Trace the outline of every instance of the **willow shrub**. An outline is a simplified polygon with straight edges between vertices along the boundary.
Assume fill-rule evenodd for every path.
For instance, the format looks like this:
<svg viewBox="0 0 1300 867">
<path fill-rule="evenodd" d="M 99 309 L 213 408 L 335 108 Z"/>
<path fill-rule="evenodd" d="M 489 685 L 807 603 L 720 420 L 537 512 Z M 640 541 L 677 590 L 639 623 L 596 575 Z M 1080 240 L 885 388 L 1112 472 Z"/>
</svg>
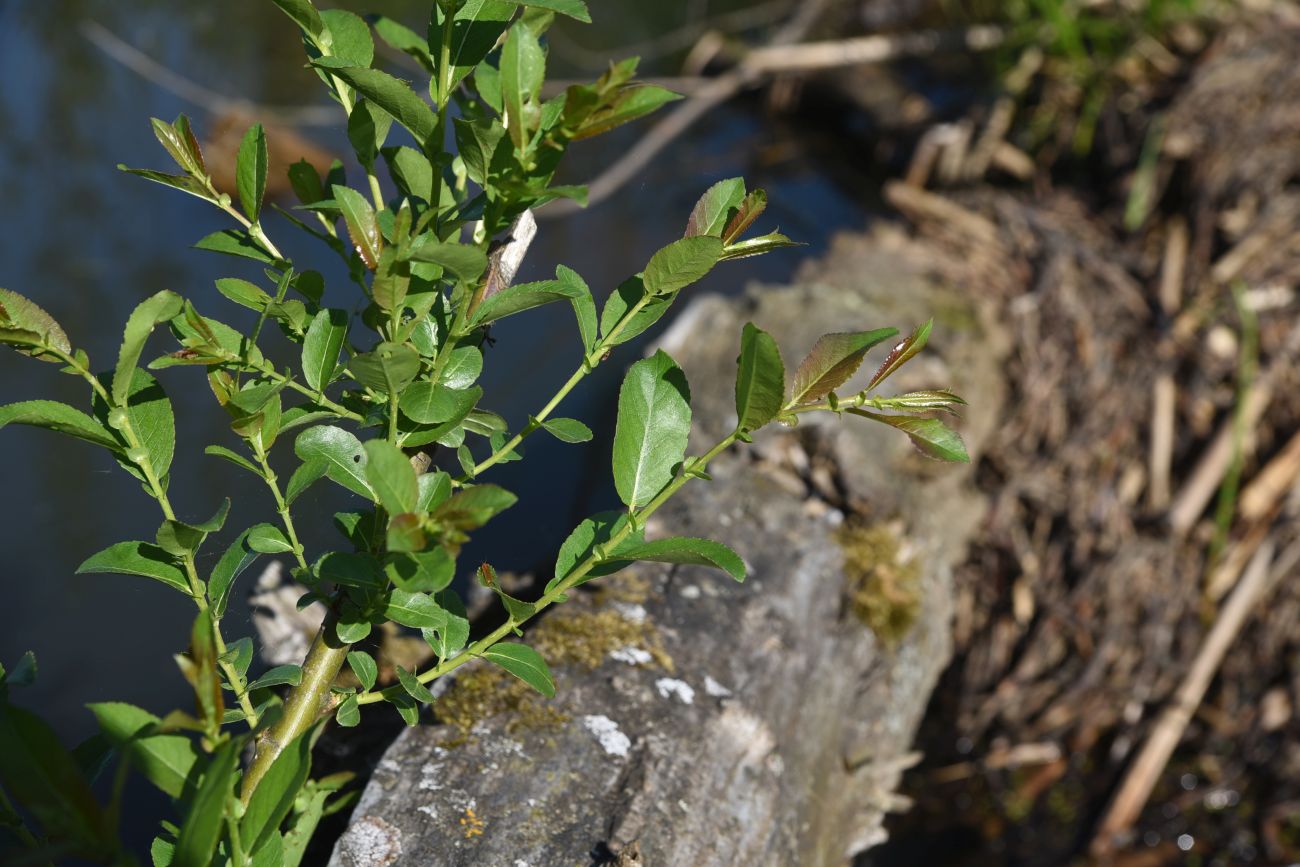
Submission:
<svg viewBox="0 0 1300 867">
<path fill-rule="evenodd" d="M 361 178 L 353 187 L 337 163 L 324 178 L 304 161 L 287 170 L 300 207 L 280 214 L 342 260 L 352 284 L 332 285 L 282 254 L 263 224 L 268 161 L 264 130 L 254 124 L 239 147 L 236 191 L 216 189 L 188 119 L 152 124 L 177 171 L 126 171 L 200 198 L 225 212 L 235 225 L 200 240 L 197 247 L 260 263 L 259 279 L 225 278 L 216 285 L 229 302 L 257 311 L 256 325 L 245 333 L 205 314 L 184 296 L 165 290 L 142 301 L 129 317 L 116 363 L 97 367 L 45 311 L 18 293 L 0 289 L 0 341 L 86 381 L 84 408 L 38 399 L 0 406 L 0 424 L 44 427 L 106 450 L 158 505 L 162 519 L 153 540 L 121 542 L 88 557 L 78 571 L 153 578 L 191 599 L 197 611 L 187 652 L 175 658 L 195 694 L 194 709 L 161 716 L 124 703 L 92 704 L 101 734 L 69 752 L 40 718 L 10 701 L 36 670 L 30 654 L 0 676 L 0 824 L 27 852 L 24 864 L 68 856 L 131 864 L 115 830 L 126 770 L 142 774 L 173 800 L 151 852 L 155 865 L 297 865 L 319 819 L 349 803 L 345 777 L 311 778 L 311 747 L 328 720 L 349 728 L 384 704 L 414 725 L 435 681 L 475 658 L 494 663 L 548 697 L 555 688 L 545 660 L 524 642 L 520 627 L 583 584 L 642 560 L 712 566 L 738 582 L 746 576 L 741 558 L 718 541 L 644 537 L 647 519 L 685 485 L 707 478 L 710 460 L 774 422 L 792 425 L 806 412 L 846 413 L 897 427 L 933 458 L 967 460 L 958 435 L 925 413 L 962 403 L 947 390 L 878 397 L 874 390 L 926 344 L 928 325 L 896 344 L 862 393 L 836 395 L 872 347 L 895 336 L 891 329 L 825 335 L 788 377 L 775 340 L 751 324 L 740 335 L 734 430 L 702 454 L 687 457 L 691 393 L 681 368 L 663 351 L 630 365 L 619 396 L 611 471 L 623 508 L 586 518 L 560 545 L 553 576 L 539 597 L 525 601 L 505 593 L 488 564 L 472 571 L 502 602 L 506 620 L 475 642 L 454 582 L 458 552 L 474 531 L 517 502 L 515 495 L 487 480 L 494 465 L 522 458 L 522 441 L 539 432 L 573 444 L 593 438 L 583 422 L 554 415 L 566 395 L 624 344 L 660 320 L 688 287 L 728 261 L 790 245 L 780 233 L 751 234 L 767 199 L 735 178 L 710 187 L 689 215 L 684 236 L 655 253 L 642 270 L 613 289 L 601 310 L 580 275 L 560 265 L 553 279 L 512 286 L 496 252 L 526 212 L 558 197 L 583 199 L 584 189 L 551 184 L 569 145 L 639 118 L 677 97 L 665 89 L 635 82 L 636 60 L 614 64 L 597 80 L 544 100 L 545 32 L 556 13 L 588 21 L 582 0 L 440 0 L 424 37 L 385 17 L 366 21 L 344 10 L 318 10 L 307 0 L 272 0 L 299 26 L 310 64 L 343 110 Z M 176 443 L 173 409 L 154 371 L 181 366 L 201 368 L 241 447 L 204 449 L 263 482 L 279 520 L 240 529 L 209 570 L 197 556 L 228 528 L 229 499 L 205 519 L 176 514 L 167 491 Z M 479 380 L 491 323 L 551 302 L 569 304 L 577 320 L 574 374 L 518 430 L 486 407 Z M 249 678 L 253 639 L 228 640 L 222 625 L 237 579 L 262 556 L 281 556 L 329 614 L 304 661 Z M 340 485 L 356 497 L 354 509 L 336 515 L 339 550 L 305 551 L 293 518 L 294 501 L 315 484 Z M 388 621 L 421 632 L 438 660 L 424 671 L 399 669 L 393 685 L 377 684 L 377 662 L 357 644 Z M 375 35 L 429 72 L 428 98 L 373 65 Z M 258 349 L 263 326 L 276 327 L 301 350 L 294 364 L 280 367 Z M 141 366 L 151 334 L 169 330 L 180 347 Z M 90 785 L 114 767 L 109 803 L 98 803 Z"/>
</svg>

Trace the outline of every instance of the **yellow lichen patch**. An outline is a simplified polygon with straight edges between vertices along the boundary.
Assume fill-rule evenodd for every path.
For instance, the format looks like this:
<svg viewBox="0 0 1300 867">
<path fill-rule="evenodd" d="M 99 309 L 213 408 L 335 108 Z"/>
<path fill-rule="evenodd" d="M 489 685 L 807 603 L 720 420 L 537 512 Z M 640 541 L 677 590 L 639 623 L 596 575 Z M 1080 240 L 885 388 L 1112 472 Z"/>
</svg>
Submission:
<svg viewBox="0 0 1300 867">
<path fill-rule="evenodd" d="M 594 596 L 598 608 L 616 601 L 631 604 L 644 604 L 650 596 L 651 586 L 649 579 L 633 571 L 626 570 L 613 576 L 601 579 L 594 587 Z"/>
<path fill-rule="evenodd" d="M 593 671 L 612 652 L 625 648 L 639 648 L 647 651 L 659 666 L 670 672 L 674 670 L 672 660 L 664 650 L 658 633 L 646 620 L 638 621 L 613 608 L 605 608 L 600 610 L 561 614 L 545 620 L 533 633 L 533 645 L 552 665 L 571 664 Z"/>
<path fill-rule="evenodd" d="M 477 816 L 473 807 L 467 807 L 464 814 L 459 820 L 466 839 L 472 839 L 475 837 L 482 836 L 485 823 Z"/>
<path fill-rule="evenodd" d="M 526 729 L 548 729 L 558 727 L 570 717 L 521 681 L 499 668 L 484 664 L 474 667 L 457 676 L 452 685 L 434 706 L 434 713 L 440 721 L 456 729 L 459 735 L 443 746 L 458 745 L 468 740 L 476 723 L 503 714 L 509 715 L 506 730 L 511 733 Z"/>
<path fill-rule="evenodd" d="M 848 607 L 854 616 L 873 631 L 886 646 L 896 646 L 914 624 L 920 612 L 920 573 L 918 564 L 912 560 L 902 561 L 898 537 L 887 526 L 846 524 L 838 533 L 838 540 L 844 552 L 845 586 Z"/>
</svg>

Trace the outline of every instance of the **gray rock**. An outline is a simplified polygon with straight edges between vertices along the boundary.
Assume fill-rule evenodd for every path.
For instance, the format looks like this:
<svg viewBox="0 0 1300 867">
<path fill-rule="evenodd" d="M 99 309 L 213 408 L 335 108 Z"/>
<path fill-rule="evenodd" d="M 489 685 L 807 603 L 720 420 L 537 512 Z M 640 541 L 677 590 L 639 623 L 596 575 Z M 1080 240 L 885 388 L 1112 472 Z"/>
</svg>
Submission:
<svg viewBox="0 0 1300 867">
<path fill-rule="evenodd" d="M 409 728 L 387 750 L 330 862 L 338 867 L 385 864 L 545 866 L 595 864 L 617 852 L 624 865 L 837 865 L 881 840 L 884 813 L 905 806 L 893 792 L 902 770 L 916 759 L 909 745 L 935 682 L 950 655 L 951 571 L 984 507 L 969 487 L 969 468 L 928 463 L 895 431 L 846 416 L 759 435 L 755 445 L 713 465 L 715 482 L 692 484 L 659 515 L 652 532 L 714 537 L 741 552 L 750 567 L 749 581 L 739 586 L 717 572 L 691 567 L 643 568 L 605 580 L 548 613 L 528 640 L 550 647 L 559 691 L 554 701 L 480 719 L 469 731 L 446 725 Z M 693 446 L 710 443 L 734 425 L 734 366 L 742 323 L 752 320 L 778 337 L 790 370 L 821 333 L 894 325 L 907 329 L 939 310 L 931 354 L 896 386 L 953 386 L 974 404 L 962 428 L 976 450 L 997 414 L 998 349 L 976 306 L 923 276 L 925 265 L 906 241 L 878 236 L 843 239 L 793 286 L 755 288 L 739 299 L 702 298 L 687 308 L 661 341 L 690 377 L 699 428 Z M 845 569 L 845 522 L 899 537 L 897 552 L 884 544 L 880 568 L 911 576 L 911 610 L 896 633 L 874 634 L 850 604 L 863 570 Z M 439 700 L 462 708 L 477 664 Z"/>
</svg>

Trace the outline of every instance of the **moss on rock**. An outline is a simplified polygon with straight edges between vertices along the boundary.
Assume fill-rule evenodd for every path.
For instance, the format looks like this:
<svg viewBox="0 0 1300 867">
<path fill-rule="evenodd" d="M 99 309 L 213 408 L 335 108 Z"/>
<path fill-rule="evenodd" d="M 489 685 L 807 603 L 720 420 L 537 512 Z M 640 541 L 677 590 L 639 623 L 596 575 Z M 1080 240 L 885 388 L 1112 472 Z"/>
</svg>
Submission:
<svg viewBox="0 0 1300 867">
<path fill-rule="evenodd" d="M 855 618 L 870 628 L 886 646 L 895 647 L 916 622 L 921 606 L 920 569 L 914 559 L 903 560 L 899 539 L 893 530 L 883 524 L 863 525 L 849 523 L 838 532 L 838 541 L 844 552 L 845 589 L 847 606 Z"/>
</svg>

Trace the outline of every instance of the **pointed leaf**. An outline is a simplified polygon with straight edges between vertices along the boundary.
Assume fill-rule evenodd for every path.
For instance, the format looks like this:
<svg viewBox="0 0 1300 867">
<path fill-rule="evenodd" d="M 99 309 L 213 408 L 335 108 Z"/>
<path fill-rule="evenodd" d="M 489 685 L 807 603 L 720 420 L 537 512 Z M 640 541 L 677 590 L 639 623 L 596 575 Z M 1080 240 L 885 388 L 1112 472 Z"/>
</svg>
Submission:
<svg viewBox="0 0 1300 867">
<path fill-rule="evenodd" d="M 619 546 L 612 556 L 623 560 L 646 561 L 711 566 L 725 571 L 739 583 L 746 577 L 746 568 L 741 558 L 725 545 L 710 540 L 685 537 L 675 537 L 636 544 Z"/>
<path fill-rule="evenodd" d="M 535 124 L 537 110 L 536 102 L 545 73 L 546 56 L 533 30 L 522 21 L 512 27 L 502 50 L 500 65 L 500 78 L 506 125 L 517 152 L 523 153 L 528 149 Z"/>
<path fill-rule="evenodd" d="M 437 123 L 436 117 L 430 106 L 413 91 L 408 83 L 379 70 L 350 65 L 345 61 L 329 58 L 322 58 L 313 62 L 315 66 L 343 80 L 366 98 L 389 114 L 411 133 L 422 147 L 432 139 Z"/>
<path fill-rule="evenodd" d="M 72 354 L 72 347 L 63 329 L 45 310 L 23 296 L 0 287 L 0 343 L 13 343 L 18 346 L 48 346 L 67 354 Z M 39 349 L 21 349 L 17 351 L 39 357 Z M 20 332 L 35 336 L 22 338 Z M 54 357 L 48 361 L 58 361 Z"/>
<path fill-rule="evenodd" d="M 470 283 L 478 280 L 486 269 L 488 260 L 486 254 L 476 246 L 456 243 L 444 243 L 427 240 L 411 248 L 410 257 L 412 261 L 429 263 L 439 265 L 459 281 Z"/>
<path fill-rule="evenodd" d="M 377 680 L 378 669 L 375 660 L 367 653 L 360 650 L 355 650 L 347 653 L 347 660 L 350 667 L 365 691 L 373 689 Z"/>
<path fill-rule="evenodd" d="M 231 589 L 237 577 L 260 556 L 246 545 L 251 529 L 245 531 L 231 543 L 210 574 L 207 586 L 208 597 L 215 617 L 220 618 L 225 614 Z"/>
<path fill-rule="evenodd" d="M 260 689 L 284 685 L 298 686 L 302 679 L 302 666 L 289 664 L 277 666 L 267 671 L 260 677 L 248 685 L 248 690 Z"/>
<path fill-rule="evenodd" d="M 578 443 L 590 441 L 593 437 L 593 433 L 589 427 L 575 419 L 561 418 L 547 420 L 541 424 L 543 428 L 558 439 L 567 443 Z"/>
<path fill-rule="evenodd" d="M 348 187 L 333 185 L 332 191 L 343 217 L 347 231 L 356 251 L 369 269 L 373 270 L 377 267 L 383 248 L 383 242 L 374 210 L 362 194 Z"/>
<path fill-rule="evenodd" d="M 488 56 L 507 27 L 515 11 L 515 4 L 504 0 L 465 0 L 458 4 L 451 23 L 452 29 L 450 58 L 452 68 L 450 84 L 453 89 Z M 446 19 L 440 3 L 434 10 L 428 33 L 428 46 L 441 46 Z"/>
<path fill-rule="evenodd" d="M 620 392 L 613 453 L 613 468 L 616 487 L 622 501 L 630 507 L 639 508 L 647 503 L 672 480 L 676 468 L 683 460 L 689 435 L 691 418 L 689 386 L 681 370 L 665 352 L 659 350 L 654 356 L 634 364 L 624 379 Z"/>
<path fill-rule="evenodd" d="M 776 417 L 784 403 L 785 373 L 779 347 L 770 335 L 750 323 L 744 326 L 735 391 L 738 429 L 748 431 L 758 430 Z"/>
<path fill-rule="evenodd" d="M 325 31 L 325 27 L 317 11 L 309 0 L 271 0 L 310 37 L 317 42 Z"/>
<path fill-rule="evenodd" d="M 335 309 L 321 309 L 312 320 L 307 330 L 302 349 L 302 367 L 305 381 L 313 390 L 320 392 L 331 382 L 338 367 L 339 355 L 346 340 L 350 320 L 346 311 Z"/>
<path fill-rule="evenodd" d="M 655 85 L 630 84 L 619 88 L 617 95 L 604 106 L 588 115 L 571 135 L 575 141 L 599 135 L 649 114 L 666 104 L 682 98 L 680 94 Z"/>
<path fill-rule="evenodd" d="M 368 499 L 374 499 L 375 495 L 365 475 L 366 455 L 361 442 L 352 434 L 344 429 L 332 426 L 316 426 L 308 429 L 298 436 L 294 446 L 295 454 L 304 461 L 315 459 L 323 460 L 327 467 L 326 474 L 331 480 Z"/>
<path fill-rule="evenodd" d="M 429 704 L 434 702 L 435 698 L 425 685 L 418 680 L 415 674 L 398 665 L 394 667 L 401 686 L 410 697 L 420 703 Z"/>
<path fill-rule="evenodd" d="M 743 178 L 732 178 L 717 182 L 707 190 L 695 205 L 689 217 L 684 236 L 689 237 L 704 235 L 721 237 L 730 219 L 738 210 L 746 195 L 745 184 Z"/>
<path fill-rule="evenodd" d="M 248 130 L 242 140 L 238 150 L 236 172 L 237 188 L 241 205 L 249 219 L 256 222 L 259 217 L 265 192 L 269 165 L 266 137 L 264 129 L 260 123 L 255 123 Z"/>
<path fill-rule="evenodd" d="M 547 10 L 568 16 L 584 23 L 591 23 L 590 15 L 584 0 L 508 0 L 511 4 L 531 8 Z"/>
<path fill-rule="evenodd" d="M 251 259 L 270 265 L 275 265 L 277 261 L 247 232 L 240 229 L 227 229 L 212 233 L 195 243 L 194 247 L 198 249 Z"/>
<path fill-rule="evenodd" d="M 670 295 L 696 282 L 706 275 L 720 259 L 723 251 L 722 240 L 716 237 L 701 235 L 679 239 L 656 252 L 647 265 L 643 277 L 645 290 L 653 295 Z"/>
<path fill-rule="evenodd" d="M 553 578 L 545 588 L 549 593 L 557 584 L 569 577 L 578 566 L 592 555 L 597 547 L 608 545 L 613 536 L 623 530 L 630 519 L 626 512 L 606 511 L 585 519 L 573 530 L 562 545 L 558 554 Z M 586 575 L 584 581 L 610 574 L 623 569 L 628 561 L 612 561 L 608 560 L 595 565 Z M 643 533 L 637 530 L 625 540 L 625 544 L 636 544 L 642 541 Z"/>
<path fill-rule="evenodd" d="M 296 738 L 282 750 L 268 769 L 250 798 L 240 825 L 240 837 L 248 852 L 256 852 L 267 845 L 293 807 L 311 770 L 311 746 L 314 732 L 309 730 Z"/>
<path fill-rule="evenodd" d="M 643 280 L 638 276 L 624 281 L 609 296 L 601 313 L 600 330 L 609 347 L 615 346 L 626 342 L 641 334 L 666 314 L 672 301 L 672 296 L 652 298 L 642 306 L 640 310 L 629 319 L 615 337 L 611 338 L 613 330 L 646 295 L 646 291 Z"/>
<path fill-rule="evenodd" d="M 401 625 L 417 628 L 441 628 L 446 621 L 446 613 L 429 594 L 421 593 L 414 593 L 395 588 L 384 611 L 384 617 Z"/>
<path fill-rule="evenodd" d="M 133 767 L 165 793 L 174 798 L 181 798 L 192 781 L 190 777 L 201 755 L 192 739 L 186 735 L 158 733 L 159 719 L 146 711 L 126 703 L 111 702 L 88 704 L 107 740 L 129 760 Z"/>
<path fill-rule="evenodd" d="M 347 368 L 362 385 L 385 394 L 402 392 L 420 370 L 420 357 L 417 351 L 407 345 L 383 341 L 370 352 L 354 356 L 347 364 Z M 451 367 L 450 360 L 447 367 Z"/>
<path fill-rule="evenodd" d="M 720 259 L 727 261 L 765 254 L 774 250 L 788 247 L 803 246 L 800 242 L 796 242 L 778 232 L 773 232 L 765 235 L 742 241 L 726 244 Z"/>
<path fill-rule="evenodd" d="M 188 595 L 191 591 L 185 572 L 177 565 L 174 558 L 159 547 L 141 542 L 120 542 L 86 559 L 76 570 L 76 574 L 97 573 L 110 573 L 134 575 L 154 578 Z"/>
<path fill-rule="evenodd" d="M 220 746 L 209 763 L 189 807 L 179 833 L 171 867 L 209 867 L 223 827 L 227 802 L 233 790 L 241 741 L 232 738 Z"/>
<path fill-rule="evenodd" d="M 379 502 L 392 517 L 415 510 L 418 495 L 418 487 L 415 472 L 409 459 L 400 449 L 384 440 L 376 439 L 365 442 L 364 447 L 368 458 L 365 470 L 367 479 L 378 497 Z"/>
<path fill-rule="evenodd" d="M 499 642 L 483 652 L 483 657 L 496 664 L 549 698 L 555 696 L 555 685 L 547 664 L 540 654 L 532 648 L 522 644 L 511 642 Z"/>
<path fill-rule="evenodd" d="M 917 327 L 909 337 L 895 345 L 868 384 L 866 390 L 873 390 L 924 348 L 928 341 L 934 320 L 930 320 L 922 325 Z"/>
<path fill-rule="evenodd" d="M 174 292 L 163 290 L 142 302 L 134 309 L 127 322 L 112 383 L 112 393 L 114 404 L 120 406 L 125 404 L 135 370 L 147 339 L 157 325 L 170 320 L 181 312 L 183 299 Z"/>
<path fill-rule="evenodd" d="M 249 529 L 245 542 L 250 550 L 257 553 L 266 554 L 288 553 L 294 551 L 293 546 L 282 530 L 275 526 L 268 523 L 261 523 Z"/>
<path fill-rule="evenodd" d="M 887 424 L 906 433 L 919 451 L 926 456 L 941 461 L 967 463 L 971 460 L 963 441 L 958 434 L 939 420 L 904 416 L 892 416 L 875 413 L 867 410 L 853 408 L 848 410 L 850 413 Z"/>
<path fill-rule="evenodd" d="M 856 372 L 867 352 L 875 345 L 897 334 L 896 329 L 888 328 L 868 332 L 836 333 L 822 336 L 796 370 L 792 380 L 790 405 L 795 406 L 820 400 L 844 383 Z"/>
<path fill-rule="evenodd" d="M 95 419 L 67 405 L 53 401 L 35 400 L 0 406 L 0 429 L 9 424 L 20 424 L 38 427 L 66 434 L 120 453 L 124 449 L 113 434 Z"/>
<path fill-rule="evenodd" d="M 736 211 L 728 221 L 722 232 L 724 244 L 730 245 L 735 243 L 741 234 L 765 211 L 767 204 L 767 197 L 764 190 L 759 189 L 753 191 L 746 195 Z"/>
</svg>

